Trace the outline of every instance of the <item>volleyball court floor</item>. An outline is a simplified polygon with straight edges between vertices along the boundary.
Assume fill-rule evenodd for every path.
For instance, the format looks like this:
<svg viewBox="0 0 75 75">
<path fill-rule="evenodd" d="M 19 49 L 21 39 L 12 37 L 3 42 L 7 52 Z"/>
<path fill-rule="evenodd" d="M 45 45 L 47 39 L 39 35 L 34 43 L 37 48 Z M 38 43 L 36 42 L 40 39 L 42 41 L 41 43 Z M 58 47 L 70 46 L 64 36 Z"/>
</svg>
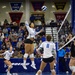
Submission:
<svg viewBox="0 0 75 75">
<path fill-rule="evenodd" d="M 37 73 L 33 73 L 32 72 L 28 73 L 12 73 L 12 75 L 35 75 Z M 60 73 L 55 75 L 72 75 L 68 73 L 69 74 L 64 73 Z M 41 75 L 51 75 L 51 73 L 50 73 L 46 72 L 48 73 L 45 72 Z M 0 75 L 8 75 L 5 73 L 0 73 Z"/>
</svg>

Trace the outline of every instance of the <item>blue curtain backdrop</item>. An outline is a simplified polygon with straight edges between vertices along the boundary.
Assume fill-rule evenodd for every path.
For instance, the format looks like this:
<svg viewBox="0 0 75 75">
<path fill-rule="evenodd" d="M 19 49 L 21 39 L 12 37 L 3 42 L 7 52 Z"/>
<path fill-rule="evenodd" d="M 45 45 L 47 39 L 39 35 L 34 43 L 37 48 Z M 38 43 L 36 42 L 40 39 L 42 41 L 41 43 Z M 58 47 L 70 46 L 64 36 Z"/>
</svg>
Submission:
<svg viewBox="0 0 75 75">
<path fill-rule="evenodd" d="M 75 0 L 71 0 L 72 5 L 71 3 L 72 9 L 71 8 L 72 11 L 72 32 L 75 36 Z"/>
</svg>

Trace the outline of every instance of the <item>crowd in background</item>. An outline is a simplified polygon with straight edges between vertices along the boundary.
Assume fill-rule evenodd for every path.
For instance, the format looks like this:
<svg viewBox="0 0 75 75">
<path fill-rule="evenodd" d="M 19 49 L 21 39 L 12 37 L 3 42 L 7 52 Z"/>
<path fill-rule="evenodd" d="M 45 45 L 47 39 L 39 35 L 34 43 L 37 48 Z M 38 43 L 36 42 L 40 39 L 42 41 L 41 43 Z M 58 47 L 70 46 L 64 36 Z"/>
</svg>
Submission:
<svg viewBox="0 0 75 75">
<path fill-rule="evenodd" d="M 3 26 L 0 26 L 0 53 L 5 52 L 3 51 L 7 50 L 6 46 L 5 45 L 6 42 L 10 40 L 14 51 L 15 51 L 14 54 L 14 56 L 12 57 L 17 58 L 22 58 L 24 53 L 25 53 L 24 42 L 24 41 L 26 38 L 28 34 L 28 32 L 26 28 L 24 23 L 20 23 L 19 25 L 15 22 L 9 24 L 7 21 L 5 21 Z M 63 45 L 73 37 L 72 33 L 70 32 L 72 32 L 71 29 L 71 24 L 66 20 L 59 34 L 59 44 L 62 44 Z M 40 34 L 36 36 L 34 43 L 35 46 L 34 51 L 35 57 L 39 57 L 37 53 L 36 52 L 36 48 L 38 48 L 38 47 L 42 42 L 46 40 L 46 37 L 44 32 L 42 35 Z M 66 49 L 66 55 L 68 55 L 67 51 L 68 52 L 70 52 L 69 47 L 68 45 L 65 49 Z M 35 31 L 39 31 L 41 27 L 40 28 L 38 27 L 34 28 L 37 30 Z M 60 22 L 57 22 L 58 27 L 57 25 L 58 29 L 60 26 Z M 2 58 L 1 55 L 0 57 Z"/>
<path fill-rule="evenodd" d="M 4 25 L 2 26 L 0 26 L 0 53 L 2 53 L 6 50 L 8 50 L 7 45 L 6 46 L 7 42 L 9 42 L 10 41 L 12 45 L 14 51 L 14 55 L 12 56 L 15 58 L 22 58 L 24 53 L 25 53 L 24 42 L 27 36 L 28 36 L 28 32 L 26 28 L 24 23 L 20 23 L 19 25 L 14 22 L 15 23 L 7 24 L 9 23 L 4 23 Z M 35 45 L 34 51 L 35 57 L 39 57 L 36 53 L 36 49 L 42 42 L 46 40 L 44 32 L 43 34 L 40 34 L 35 37 L 34 45 Z M 41 26 L 40 28 L 37 27 L 35 28 L 36 32 L 40 30 Z M 1 58 L 4 56 L 0 56 Z"/>
</svg>

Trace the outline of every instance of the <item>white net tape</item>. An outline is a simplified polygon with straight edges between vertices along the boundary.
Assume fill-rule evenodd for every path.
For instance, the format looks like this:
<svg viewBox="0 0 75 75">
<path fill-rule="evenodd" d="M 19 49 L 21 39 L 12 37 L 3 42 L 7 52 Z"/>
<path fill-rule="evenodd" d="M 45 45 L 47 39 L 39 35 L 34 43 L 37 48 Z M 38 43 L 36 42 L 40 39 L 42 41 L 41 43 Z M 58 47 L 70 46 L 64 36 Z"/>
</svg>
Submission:
<svg viewBox="0 0 75 75">
<path fill-rule="evenodd" d="M 61 26 L 59 27 L 57 34 L 58 35 L 58 43 L 60 44 L 62 42 L 60 41 L 60 36 L 62 36 L 62 33 L 63 33 L 64 37 L 66 33 L 63 33 L 64 31 L 63 29 L 65 29 L 64 24 L 66 25 L 65 23 L 67 18 L 71 10 L 71 4 L 67 13 L 63 21 L 61 22 Z M 75 36 L 70 40 L 67 43 L 65 42 L 67 44 L 63 45 L 60 49 L 57 50 L 59 50 L 65 47 L 67 45 L 75 38 Z M 68 31 L 67 32 L 69 31 L 68 28 L 67 28 Z M 62 33 L 61 32 L 62 32 Z"/>
<path fill-rule="evenodd" d="M 58 33 L 59 33 L 65 21 L 69 14 L 71 10 L 71 4 L 70 7 L 64 19 L 61 24 L 60 29 L 59 27 Z"/>
<path fill-rule="evenodd" d="M 58 50 L 62 49 L 63 48 L 75 39 L 75 36 L 64 45 L 60 48 Z"/>
</svg>

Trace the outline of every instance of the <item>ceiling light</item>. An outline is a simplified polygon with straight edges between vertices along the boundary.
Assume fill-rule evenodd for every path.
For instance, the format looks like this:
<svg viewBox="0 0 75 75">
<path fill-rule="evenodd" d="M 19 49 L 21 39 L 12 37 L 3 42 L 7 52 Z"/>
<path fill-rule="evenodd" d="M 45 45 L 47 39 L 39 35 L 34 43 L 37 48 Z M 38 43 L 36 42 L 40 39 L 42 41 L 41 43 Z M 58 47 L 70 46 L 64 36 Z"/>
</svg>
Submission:
<svg viewBox="0 0 75 75">
<path fill-rule="evenodd" d="M 6 8 L 6 6 L 2 6 L 2 8 Z"/>
<path fill-rule="evenodd" d="M 55 5 L 52 5 L 52 8 L 55 8 Z"/>
<path fill-rule="evenodd" d="M 51 11 L 51 13 L 54 13 L 56 11 Z"/>
<path fill-rule="evenodd" d="M 53 20 L 53 18 L 50 19 Z"/>
<path fill-rule="evenodd" d="M 23 8 L 23 5 L 21 5 L 21 8 Z"/>
<path fill-rule="evenodd" d="M 8 14 L 8 12 L 4 12 L 7 14 Z"/>
<path fill-rule="evenodd" d="M 22 12 L 24 12 L 23 10 Z"/>
</svg>

